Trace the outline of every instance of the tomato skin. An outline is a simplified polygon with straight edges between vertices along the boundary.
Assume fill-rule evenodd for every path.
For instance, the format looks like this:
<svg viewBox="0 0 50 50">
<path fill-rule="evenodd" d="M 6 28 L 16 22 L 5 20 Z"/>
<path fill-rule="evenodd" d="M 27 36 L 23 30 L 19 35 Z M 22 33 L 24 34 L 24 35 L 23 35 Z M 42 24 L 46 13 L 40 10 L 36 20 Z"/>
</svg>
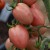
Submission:
<svg viewBox="0 0 50 50">
<path fill-rule="evenodd" d="M 29 43 L 28 41 L 27 49 L 30 50 L 39 50 L 35 47 L 37 39 L 38 38 L 30 38 Z"/>
<path fill-rule="evenodd" d="M 5 4 L 4 0 L 0 0 L 0 10 L 4 8 Z"/>
<path fill-rule="evenodd" d="M 30 1 L 26 0 L 23 0 L 23 2 L 30 6 L 38 0 L 28 0 Z"/>
<path fill-rule="evenodd" d="M 20 22 L 20 23 L 25 24 L 27 25 L 32 23 L 33 19 L 32 14 L 30 9 L 26 4 L 22 3 L 18 3 L 18 4 L 14 10 L 13 11 L 13 16 L 16 17 L 14 18 Z"/>
<path fill-rule="evenodd" d="M 33 4 L 32 3 L 31 8 L 36 8 L 40 10 L 40 6 L 37 2 Z"/>
<path fill-rule="evenodd" d="M 33 16 L 34 19 L 32 23 L 33 26 L 39 26 L 40 24 L 40 26 L 45 24 L 45 21 L 44 16 L 41 11 L 37 8 L 35 7 L 31 7 L 31 9 Z"/>
<path fill-rule="evenodd" d="M 8 38 L 5 43 L 6 50 L 7 49 L 9 49 L 12 45 L 12 43 L 11 43 L 9 38 Z"/>
<path fill-rule="evenodd" d="M 22 0 L 23 2 L 24 3 L 30 6 L 36 2 L 38 0 L 28 0 L 30 1 L 26 0 Z M 20 0 L 17 1 L 20 2 Z"/>
<path fill-rule="evenodd" d="M 16 25 L 16 27 L 13 27 L 9 29 L 9 36 L 11 41 L 14 45 L 15 46 L 20 49 L 22 49 L 26 47 L 29 40 L 29 35 L 27 29 L 26 31 L 26 27 L 25 29 L 24 27 L 20 25 Z"/>
</svg>

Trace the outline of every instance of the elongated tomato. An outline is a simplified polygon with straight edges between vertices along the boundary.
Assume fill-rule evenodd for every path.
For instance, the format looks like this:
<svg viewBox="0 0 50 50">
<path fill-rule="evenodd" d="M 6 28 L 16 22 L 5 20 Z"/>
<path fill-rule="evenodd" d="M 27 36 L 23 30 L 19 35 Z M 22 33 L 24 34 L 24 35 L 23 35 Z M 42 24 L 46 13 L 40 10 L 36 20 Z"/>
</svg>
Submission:
<svg viewBox="0 0 50 50">
<path fill-rule="evenodd" d="M 9 29 L 9 36 L 11 41 L 14 45 L 15 46 L 20 49 L 26 48 L 27 44 L 29 40 L 29 35 L 27 30 L 25 29 L 27 28 L 22 27 L 24 26 L 18 25 L 17 26 Z"/>
<path fill-rule="evenodd" d="M 5 4 L 4 0 L 0 0 L 0 10 L 3 9 L 3 8 Z"/>
<path fill-rule="evenodd" d="M 16 20 L 17 20 L 21 23 L 23 24 L 27 24 L 27 25 L 32 23 L 33 19 L 33 16 L 30 9 L 26 4 L 22 3 L 18 3 L 18 4 L 14 10 L 13 8 L 13 14 Z"/>
<path fill-rule="evenodd" d="M 44 16 L 40 10 L 35 7 L 33 8 L 32 6 L 31 9 L 33 15 L 34 21 L 33 19 L 32 25 L 35 26 L 44 25 L 45 23 L 45 21 Z"/>
</svg>

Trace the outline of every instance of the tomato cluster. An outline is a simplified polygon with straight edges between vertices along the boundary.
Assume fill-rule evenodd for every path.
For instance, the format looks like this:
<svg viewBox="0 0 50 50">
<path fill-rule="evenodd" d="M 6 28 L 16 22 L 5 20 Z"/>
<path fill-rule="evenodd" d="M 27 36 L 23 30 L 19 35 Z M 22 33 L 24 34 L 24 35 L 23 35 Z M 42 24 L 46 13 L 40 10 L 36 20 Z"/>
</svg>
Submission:
<svg viewBox="0 0 50 50">
<path fill-rule="evenodd" d="M 35 44 L 36 42 L 35 41 L 37 40 L 38 34 L 37 30 L 38 30 L 38 28 L 34 29 L 34 26 L 37 27 L 37 26 L 44 26 L 45 22 L 44 16 L 43 13 L 41 12 L 39 5 L 37 4 L 37 0 L 29 0 L 29 1 L 28 0 L 22 0 L 22 3 L 20 3 L 21 0 L 18 0 L 18 2 L 14 9 L 12 10 L 12 13 L 15 19 L 21 23 L 16 25 L 13 27 L 9 29 L 9 37 L 11 41 L 14 44 L 15 47 L 19 48 L 19 49 L 24 49 L 24 48 L 27 48 L 28 50 L 39 50 L 32 46 L 35 46 Z M 40 33 L 43 34 L 46 32 L 47 29 L 46 28 L 42 28 L 40 29 Z M 31 33 L 31 37 L 30 37 L 30 32 L 33 30 L 34 31 L 35 30 L 36 31 Z M 26 26 L 29 26 L 28 28 Z M 30 27 L 30 26 L 32 26 Z M 29 29 L 29 28 L 31 28 Z M 32 29 L 30 30 L 30 29 Z M 32 28 L 33 28 L 33 29 Z M 35 39 L 36 39 L 36 40 Z M 33 48 L 33 49 L 32 49 Z"/>
</svg>

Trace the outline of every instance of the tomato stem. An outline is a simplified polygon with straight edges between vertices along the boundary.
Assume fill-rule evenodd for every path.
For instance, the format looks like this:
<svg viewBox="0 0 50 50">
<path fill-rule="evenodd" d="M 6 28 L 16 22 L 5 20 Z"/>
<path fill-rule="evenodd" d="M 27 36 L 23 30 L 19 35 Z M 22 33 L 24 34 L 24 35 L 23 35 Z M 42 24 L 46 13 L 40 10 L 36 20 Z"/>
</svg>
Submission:
<svg viewBox="0 0 50 50">
<path fill-rule="evenodd" d="M 14 26 L 7 23 L 7 26 L 11 28 Z"/>
<path fill-rule="evenodd" d="M 20 22 L 15 19 L 12 20 L 12 25 L 14 25 L 14 26 L 18 24 L 22 24 Z"/>
<path fill-rule="evenodd" d="M 15 25 L 16 24 L 16 20 L 14 18 L 12 21 L 12 25 Z"/>
<path fill-rule="evenodd" d="M 20 3 L 24 2 L 22 1 L 24 0 L 20 0 Z"/>
<path fill-rule="evenodd" d="M 14 9 L 15 8 L 17 3 L 15 2 L 11 2 L 13 3 L 9 6 L 12 7 Z"/>
<path fill-rule="evenodd" d="M 43 27 L 49 29 L 50 29 L 50 26 L 35 26 L 31 27 L 30 26 L 26 27 L 27 29 L 30 33 L 31 35 L 32 33 L 37 31 L 38 33 L 38 42 L 40 37 L 42 41 L 43 39 L 43 38 L 40 32 L 40 29 Z M 38 28 L 34 30 L 31 29 L 34 28 Z"/>
<path fill-rule="evenodd" d="M 50 27 L 48 26 L 37 26 L 38 30 L 39 37 L 40 37 L 42 41 L 43 39 L 43 38 L 41 34 L 40 33 L 40 28 L 44 27 L 45 28 L 50 29 Z"/>
<path fill-rule="evenodd" d="M 35 47 L 39 49 L 41 42 L 36 41 L 36 46 Z"/>
<path fill-rule="evenodd" d="M 10 10 L 7 8 L 8 11 L 10 11 L 13 10 L 16 6 L 18 4 L 18 0 L 13 0 L 9 7 L 11 7 L 11 9 Z"/>
<path fill-rule="evenodd" d="M 43 38 L 39 30 L 38 29 L 38 34 L 39 36 L 37 37 L 41 38 L 42 41 L 43 39 Z"/>
<path fill-rule="evenodd" d="M 37 26 L 37 27 L 35 27 L 35 28 L 37 28 L 37 30 L 32 30 L 32 28 L 30 28 L 31 29 L 31 32 L 36 32 L 37 31 L 38 32 L 38 42 L 40 37 L 42 41 L 43 38 L 42 35 L 40 34 L 40 29 L 42 26 Z M 34 27 L 33 27 L 34 28 Z"/>
<path fill-rule="evenodd" d="M 42 27 L 50 29 L 50 26 L 38 26 L 41 28 Z"/>
</svg>

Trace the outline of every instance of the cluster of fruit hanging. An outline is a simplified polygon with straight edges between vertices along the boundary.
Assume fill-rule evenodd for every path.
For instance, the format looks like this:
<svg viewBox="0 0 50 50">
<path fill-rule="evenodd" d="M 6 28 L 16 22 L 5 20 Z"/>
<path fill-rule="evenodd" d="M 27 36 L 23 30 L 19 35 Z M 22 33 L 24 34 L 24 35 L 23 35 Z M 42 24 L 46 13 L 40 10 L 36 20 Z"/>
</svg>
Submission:
<svg viewBox="0 0 50 50">
<path fill-rule="evenodd" d="M 45 49 L 41 46 L 43 46 L 43 43 L 41 44 L 42 41 L 44 42 L 45 41 L 47 40 L 50 41 L 50 40 L 46 38 L 44 41 L 43 40 L 45 38 L 41 36 L 46 32 L 47 28 L 50 28 L 46 26 L 44 26 L 45 22 L 44 16 L 40 9 L 39 5 L 37 3 L 38 0 L 13 0 L 12 4 L 10 5 L 11 9 L 8 11 L 12 10 L 12 13 L 15 19 L 12 21 L 12 25 L 8 25 L 10 24 L 7 25 L 11 27 L 8 32 L 9 32 L 9 36 L 10 40 L 13 44 L 15 47 L 14 46 L 15 50 L 19 49 L 17 50 L 37 50 L 41 48 L 41 49 Z M 12 50 L 12 48 L 10 49 Z"/>
</svg>

